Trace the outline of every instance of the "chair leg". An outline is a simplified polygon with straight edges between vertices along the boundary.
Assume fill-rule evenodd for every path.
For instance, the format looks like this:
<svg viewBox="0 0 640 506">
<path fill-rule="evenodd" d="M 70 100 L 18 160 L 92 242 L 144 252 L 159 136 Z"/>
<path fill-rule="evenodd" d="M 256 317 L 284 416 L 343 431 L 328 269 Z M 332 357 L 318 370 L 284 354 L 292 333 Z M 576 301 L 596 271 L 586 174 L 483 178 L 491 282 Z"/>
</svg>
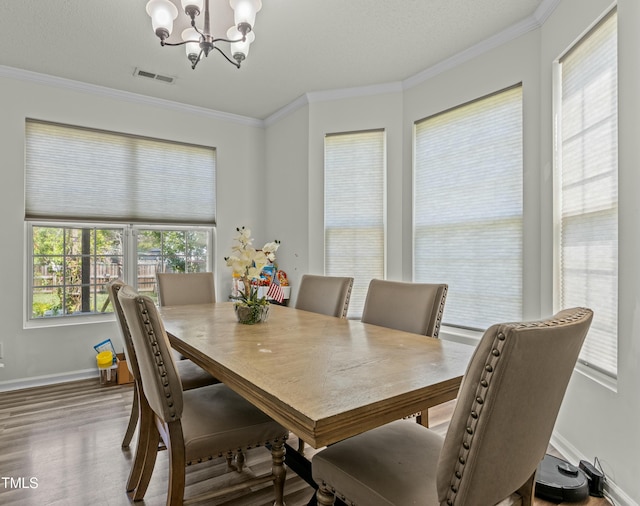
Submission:
<svg viewBox="0 0 640 506">
<path fill-rule="evenodd" d="M 297 449 L 298 453 L 303 454 L 304 452 L 305 444 L 304 440 L 303 440 L 299 438 L 298 441 L 298 447 Z"/>
<path fill-rule="evenodd" d="M 152 421 L 148 429 L 149 435 L 146 447 L 144 449 L 144 459 L 143 466 L 140 472 L 140 476 L 132 497 L 134 501 L 142 500 L 145 494 L 152 476 L 158 451 L 158 446 L 160 439 L 160 435 L 153 420 Z"/>
<path fill-rule="evenodd" d="M 135 431 L 138 422 L 139 416 L 139 411 L 138 390 L 136 386 L 134 386 L 133 393 L 133 402 L 129 421 L 127 429 L 124 437 L 122 443 L 122 448 L 129 448 L 130 443 Z"/>
<path fill-rule="evenodd" d="M 333 506 L 335 501 L 335 496 L 333 492 L 329 488 L 324 485 L 320 485 L 316 493 L 316 498 L 318 506 Z"/>
<path fill-rule="evenodd" d="M 167 424 L 166 431 L 168 439 L 165 443 L 169 452 L 169 480 L 167 496 L 167 506 L 183 506 L 185 487 L 185 472 L 186 464 L 185 449 L 181 424 L 180 420 Z"/>
<path fill-rule="evenodd" d="M 416 422 L 421 425 L 428 428 L 429 427 L 428 412 L 428 407 L 420 412 L 416 415 Z"/>
<path fill-rule="evenodd" d="M 272 443 L 271 449 L 272 459 L 272 472 L 274 476 L 274 491 L 275 499 L 274 506 L 285 506 L 284 499 L 284 488 L 286 477 L 286 468 L 284 465 L 284 461 L 286 450 L 284 446 L 284 441 L 279 440 Z"/>
<path fill-rule="evenodd" d="M 243 451 L 239 450 L 236 454 L 236 469 L 238 473 L 242 473 L 245 463 L 245 455 Z"/>
<path fill-rule="evenodd" d="M 127 493 L 134 491 L 137 488 L 144 466 L 149 439 L 153 431 L 155 430 L 152 411 L 148 405 L 143 393 L 140 390 L 140 385 L 136 382 L 134 387 L 138 401 L 139 427 L 138 439 L 135 454 L 126 488 Z"/>
<path fill-rule="evenodd" d="M 536 470 L 532 475 L 520 488 L 517 492 L 522 498 L 522 506 L 533 506 L 534 488 L 535 488 Z"/>
</svg>

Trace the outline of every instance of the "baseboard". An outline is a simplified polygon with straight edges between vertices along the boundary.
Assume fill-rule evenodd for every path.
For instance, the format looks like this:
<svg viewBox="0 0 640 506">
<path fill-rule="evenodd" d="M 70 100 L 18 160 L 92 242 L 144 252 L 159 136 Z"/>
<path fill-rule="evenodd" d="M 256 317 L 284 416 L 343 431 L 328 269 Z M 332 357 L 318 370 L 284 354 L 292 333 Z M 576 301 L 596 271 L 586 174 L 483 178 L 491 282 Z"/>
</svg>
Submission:
<svg viewBox="0 0 640 506">
<path fill-rule="evenodd" d="M 558 450 L 567 461 L 574 465 L 578 465 L 580 460 L 585 460 L 590 461 L 590 459 L 581 453 L 563 437 L 554 432 L 550 441 L 554 448 Z M 611 502 L 617 506 L 640 506 L 609 478 L 605 476 L 604 492 L 606 497 L 610 499 Z"/>
<path fill-rule="evenodd" d="M 30 378 L 6 381 L 0 382 L 0 392 L 10 391 L 55 384 L 94 378 L 98 377 L 99 373 L 97 369 L 93 368 L 79 371 L 41 376 Z"/>
</svg>

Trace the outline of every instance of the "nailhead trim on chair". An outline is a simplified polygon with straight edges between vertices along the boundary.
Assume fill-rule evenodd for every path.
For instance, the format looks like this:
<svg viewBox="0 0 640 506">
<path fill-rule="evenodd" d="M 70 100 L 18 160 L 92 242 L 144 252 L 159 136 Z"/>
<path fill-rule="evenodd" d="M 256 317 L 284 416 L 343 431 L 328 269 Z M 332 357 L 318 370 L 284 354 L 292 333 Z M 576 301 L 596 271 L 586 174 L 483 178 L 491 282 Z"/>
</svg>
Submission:
<svg viewBox="0 0 640 506">
<path fill-rule="evenodd" d="M 491 384 L 491 380 L 494 374 L 506 340 L 504 332 L 500 331 L 496 336 L 488 356 L 484 370 L 476 391 L 476 398 L 471 407 L 466 430 L 449 491 L 448 492 L 446 502 L 449 506 L 453 506 L 463 477 L 465 465 L 472 445 L 476 426 L 481 415 L 487 391 Z M 511 329 L 536 328 L 558 326 L 575 322 L 583 318 L 589 313 L 589 309 L 579 308 L 571 317 L 530 322 L 524 322 L 504 325 Z"/>
<path fill-rule="evenodd" d="M 460 483 L 463 477 L 465 465 L 470 451 L 477 424 L 481 415 L 487 391 L 491 384 L 491 380 L 493 376 L 505 343 L 505 335 L 501 330 L 495 337 L 489 355 L 488 355 L 482 376 L 477 388 L 475 401 L 473 402 L 467 423 L 467 427 L 452 480 L 450 488 L 448 492 L 446 501 L 449 506 L 454 504 Z"/>
<path fill-rule="evenodd" d="M 434 328 L 433 336 L 430 337 L 438 338 L 439 332 L 441 326 L 444 308 L 446 300 L 448 289 L 448 285 L 444 285 L 443 293 L 438 310 L 438 314 L 436 320 Z"/>
<path fill-rule="evenodd" d="M 323 480 L 321 484 L 323 488 L 327 489 L 331 491 L 335 497 L 337 497 L 344 503 L 348 506 L 357 506 L 357 503 L 354 502 L 350 500 L 344 495 L 339 492 L 333 487 L 329 484 L 327 483 Z"/>
<path fill-rule="evenodd" d="M 346 317 L 348 310 L 350 299 L 351 294 L 353 285 L 353 280 L 349 285 L 347 293 L 345 299 L 342 314 L 342 318 L 346 318 Z"/>
<path fill-rule="evenodd" d="M 286 437 L 278 438 L 273 440 L 267 441 L 260 443 L 259 442 L 251 445 L 246 445 L 241 448 L 230 449 L 226 450 L 222 450 L 216 455 L 208 455 L 204 457 L 201 457 L 187 461 L 186 464 L 188 466 L 206 461 L 212 460 L 221 457 L 229 455 L 227 454 L 240 453 L 246 450 L 250 450 L 254 448 L 265 446 L 269 444 L 279 443 L 281 442 L 283 443 L 289 438 L 285 436 Z"/>
<path fill-rule="evenodd" d="M 167 376 L 167 372 L 160 350 L 157 339 L 149 318 L 145 303 L 142 299 L 138 298 L 136 300 L 138 304 L 142 321 L 145 327 L 150 344 L 151 344 L 155 361 L 162 383 L 167 404 L 169 408 L 169 415 L 173 421 L 178 418 L 174 407 L 175 405 L 173 397 Z"/>
</svg>

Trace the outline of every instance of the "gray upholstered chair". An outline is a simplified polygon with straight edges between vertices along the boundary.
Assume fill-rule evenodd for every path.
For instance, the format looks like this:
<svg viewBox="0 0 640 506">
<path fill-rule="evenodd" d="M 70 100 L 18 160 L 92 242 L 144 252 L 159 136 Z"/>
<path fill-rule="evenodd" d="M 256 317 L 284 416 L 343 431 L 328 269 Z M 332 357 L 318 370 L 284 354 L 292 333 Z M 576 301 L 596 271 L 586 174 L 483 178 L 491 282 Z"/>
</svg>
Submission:
<svg viewBox="0 0 640 506">
<path fill-rule="evenodd" d="M 276 506 L 284 506 L 283 500 L 286 471 L 284 464 L 284 444 L 289 432 L 240 396 L 221 383 L 183 392 L 181 381 L 162 320 L 152 299 L 138 294 L 130 287 L 126 286 L 119 291 L 118 295 L 131 335 L 138 362 L 143 394 L 141 398 L 140 438 L 145 439 L 143 448 L 139 444 L 135 459 L 144 462 L 136 488 L 132 495 L 133 500 L 143 499 L 153 472 L 160 439 L 164 442 L 169 453 L 169 472 L 167 506 L 181 506 L 184 500 L 185 478 L 185 466 L 208 461 L 223 456 L 231 463 L 233 454 L 237 455 L 238 468 L 240 472 L 244 458 L 241 451 L 265 444 L 271 445 L 272 469 L 266 476 L 259 476 L 243 482 L 243 488 L 273 480 Z M 238 488 L 236 484 L 207 492 L 197 497 L 189 498 L 189 503 L 218 497 Z"/>
<path fill-rule="evenodd" d="M 448 289 L 448 285 L 442 284 L 412 283 L 373 279 L 370 283 L 365 301 L 362 317 L 362 322 L 433 337 L 438 337 Z"/>
<path fill-rule="evenodd" d="M 465 374 L 447 434 L 444 439 L 428 428 L 401 420 L 343 441 L 316 454 L 312 461 L 312 474 L 319 487 L 317 497 L 319 505 L 332 505 L 335 495 L 346 499 L 347 504 L 378 506 L 419 504 L 425 506 L 488 506 L 498 504 L 532 505 L 536 470 L 546 451 L 564 394 L 592 319 L 592 311 L 583 307 L 561 311 L 547 321 L 497 324 L 487 330 L 476 349 Z"/>
<path fill-rule="evenodd" d="M 212 303 L 216 302 L 213 272 L 195 272 L 193 273 L 156 273 L 158 292 L 158 302 L 160 306 L 180 305 Z"/>
<path fill-rule="evenodd" d="M 362 318 L 363 322 L 433 337 L 438 337 L 448 289 L 448 284 L 411 283 L 374 279 L 370 283 L 365 301 Z M 453 400 L 454 396 L 440 398 L 437 402 L 432 400 L 421 412 L 414 414 L 418 423 L 428 426 L 428 409 L 433 406 Z"/>
<path fill-rule="evenodd" d="M 213 272 L 176 273 L 163 273 L 157 272 L 156 277 L 158 296 L 158 304 L 161 306 L 199 304 L 212 303 L 216 302 Z M 178 360 L 184 360 L 185 356 L 174 350 L 174 357 Z"/>
<path fill-rule="evenodd" d="M 336 317 L 346 317 L 349 304 L 353 281 L 353 277 L 323 276 L 306 274 L 301 277 L 295 308 Z"/>
<path fill-rule="evenodd" d="M 117 296 L 121 288 L 126 285 L 120 280 L 115 280 L 106 284 L 107 291 L 112 305 L 124 344 L 124 349 L 127 360 L 127 365 L 134 379 L 134 393 L 132 409 L 128 425 L 122 444 L 122 448 L 128 448 L 136 428 L 139 417 L 139 401 L 141 388 L 139 367 L 129 328 Z M 181 360 L 176 364 L 184 391 L 212 384 L 219 382 L 216 378 L 189 360 Z"/>
</svg>

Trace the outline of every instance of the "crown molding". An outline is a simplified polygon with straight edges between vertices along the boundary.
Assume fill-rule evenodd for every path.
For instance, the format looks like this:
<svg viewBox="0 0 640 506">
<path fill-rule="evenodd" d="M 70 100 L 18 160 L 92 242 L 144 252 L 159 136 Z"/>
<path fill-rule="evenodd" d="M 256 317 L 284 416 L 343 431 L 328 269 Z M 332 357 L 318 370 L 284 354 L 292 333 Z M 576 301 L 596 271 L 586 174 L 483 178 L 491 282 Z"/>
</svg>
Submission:
<svg viewBox="0 0 640 506">
<path fill-rule="evenodd" d="M 271 126 L 276 123 L 281 119 L 291 114 L 297 110 L 309 104 L 308 93 L 300 96 L 292 102 L 291 102 L 270 115 L 263 121 L 265 127 Z"/>
<path fill-rule="evenodd" d="M 533 15 L 536 19 L 541 27 L 544 23 L 553 12 L 559 4 L 561 0 L 543 0 L 536 10 Z"/>
<path fill-rule="evenodd" d="M 384 84 L 307 93 L 274 113 L 264 120 L 265 126 L 270 126 L 300 108 L 314 102 L 318 102 L 401 91 L 409 89 L 461 64 L 468 61 L 540 27 L 557 7 L 561 0 L 543 0 L 536 10 L 532 15 L 489 38 L 400 82 L 396 82 Z"/>
<path fill-rule="evenodd" d="M 309 103 L 321 102 L 360 97 L 402 92 L 403 88 L 400 81 L 395 82 L 385 83 L 365 86 L 346 88 L 311 92 L 307 93 Z"/>
<path fill-rule="evenodd" d="M 162 108 L 194 115 L 202 116 L 213 119 L 231 122 L 253 127 L 264 127 L 264 122 L 259 119 L 233 114 L 148 96 L 68 79 L 0 65 L 0 77 L 25 81 L 83 93 L 91 94 L 139 104 Z"/>
<path fill-rule="evenodd" d="M 487 52 L 540 27 L 541 25 L 534 14 L 521 21 L 467 49 L 460 52 L 451 57 L 440 62 L 404 80 L 403 85 L 404 90 L 412 88 L 446 71 L 450 70 Z M 557 4 L 558 0 L 550 0 Z"/>
<path fill-rule="evenodd" d="M 269 126 L 299 109 L 309 104 L 358 97 L 380 95 L 388 93 L 399 93 L 403 90 L 401 82 L 387 83 L 357 87 L 308 92 L 298 98 L 275 112 L 266 118 L 264 122 L 265 127 Z"/>
</svg>

